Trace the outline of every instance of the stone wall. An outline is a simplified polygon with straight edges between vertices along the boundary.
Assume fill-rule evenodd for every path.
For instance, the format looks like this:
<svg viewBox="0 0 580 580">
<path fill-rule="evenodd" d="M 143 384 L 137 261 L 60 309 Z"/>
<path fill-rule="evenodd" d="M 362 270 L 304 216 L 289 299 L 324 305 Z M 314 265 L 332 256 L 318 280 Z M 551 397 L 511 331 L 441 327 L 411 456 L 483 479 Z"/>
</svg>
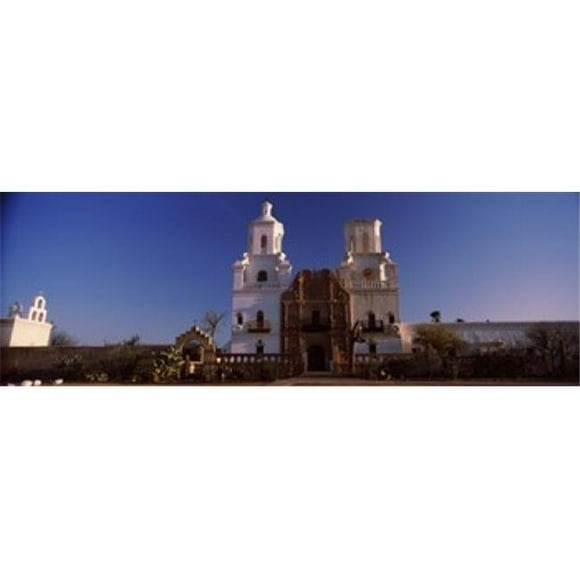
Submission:
<svg viewBox="0 0 580 580">
<path fill-rule="evenodd" d="M 14 383 L 29 379 L 34 380 L 38 379 L 49 384 L 56 379 L 61 378 L 73 382 L 87 382 L 86 375 L 110 374 L 109 380 L 131 382 L 133 374 L 138 382 L 150 382 L 153 356 L 153 352 L 164 350 L 170 345 L 144 345 L 140 346 L 67 347 L 47 347 L 43 348 L 27 347 L 6 347 L 0 349 L 0 381 L 3 385 L 10 381 Z"/>
<path fill-rule="evenodd" d="M 0 384 L 12 383 L 17 384 L 24 380 L 41 380 L 43 384 L 51 384 L 57 379 L 64 379 L 65 384 L 82 384 L 103 382 L 148 384 L 153 382 L 152 374 L 154 353 L 167 350 L 171 345 L 148 345 L 144 346 L 62 347 L 32 348 L 34 347 L 6 348 L 0 349 Z M 273 354 L 261 356 L 247 355 L 223 354 L 213 363 L 196 365 L 196 376 L 188 376 L 183 372 L 179 382 L 219 382 L 224 381 L 239 382 L 266 381 L 293 376 L 302 372 L 302 361 L 288 355 Z"/>
</svg>

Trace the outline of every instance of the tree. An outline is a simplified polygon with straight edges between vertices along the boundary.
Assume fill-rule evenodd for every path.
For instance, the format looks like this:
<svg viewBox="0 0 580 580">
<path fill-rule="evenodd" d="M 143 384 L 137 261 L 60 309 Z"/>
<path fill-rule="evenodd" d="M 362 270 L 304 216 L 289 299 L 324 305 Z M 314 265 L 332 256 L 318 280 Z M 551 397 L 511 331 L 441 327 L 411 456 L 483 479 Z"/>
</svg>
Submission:
<svg viewBox="0 0 580 580">
<path fill-rule="evenodd" d="M 138 346 L 141 344 L 141 340 L 139 335 L 137 334 L 135 335 L 134 335 L 129 339 L 122 341 L 121 345 L 131 347 Z"/>
<path fill-rule="evenodd" d="M 453 332 L 443 326 L 435 326 L 427 324 L 417 326 L 415 333 L 415 342 L 423 346 L 428 357 L 429 363 L 429 374 L 432 375 L 431 357 L 431 353 L 435 353 L 443 364 L 444 368 L 448 367 L 451 362 L 455 362 L 456 357 L 465 348 L 465 343 Z M 453 374 L 455 374 L 455 366 L 452 364 Z"/>
<path fill-rule="evenodd" d="M 204 331 L 205 331 L 213 338 L 225 315 L 223 312 L 219 313 L 215 311 L 211 310 L 206 312 L 202 320 L 201 325 Z"/>
<path fill-rule="evenodd" d="M 430 313 L 430 317 L 432 318 L 432 322 L 439 323 L 441 322 L 441 312 L 437 310 L 434 311 Z"/>
<path fill-rule="evenodd" d="M 69 346 L 77 346 L 78 341 L 75 339 L 68 333 L 65 331 L 61 330 L 52 333 L 50 340 L 50 346 L 62 347 Z"/>
<path fill-rule="evenodd" d="M 551 325 L 537 324 L 530 327 L 527 333 L 527 338 L 533 348 L 541 354 L 546 374 L 550 375 L 558 371 L 562 374 L 566 374 L 568 361 L 578 357 L 579 341 L 579 330 L 577 325 L 571 327 L 567 325 L 557 324 Z"/>
</svg>

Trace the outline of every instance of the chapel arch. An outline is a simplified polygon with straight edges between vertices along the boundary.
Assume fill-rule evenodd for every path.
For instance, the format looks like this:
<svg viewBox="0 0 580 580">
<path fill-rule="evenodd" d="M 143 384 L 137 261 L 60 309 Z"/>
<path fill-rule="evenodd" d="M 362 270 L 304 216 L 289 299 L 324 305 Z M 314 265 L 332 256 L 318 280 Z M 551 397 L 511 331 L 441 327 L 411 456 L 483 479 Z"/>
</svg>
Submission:
<svg viewBox="0 0 580 580">
<path fill-rule="evenodd" d="M 203 362 L 204 358 L 204 346 L 202 342 L 197 338 L 193 338 L 184 344 L 182 351 L 183 356 L 188 358 L 192 362 Z"/>
<path fill-rule="evenodd" d="M 176 338 L 175 349 L 185 354 L 185 349 L 192 347 L 200 349 L 202 360 L 204 362 L 211 362 L 215 359 L 216 347 L 215 343 L 211 336 L 198 327 L 194 326 Z"/>
</svg>

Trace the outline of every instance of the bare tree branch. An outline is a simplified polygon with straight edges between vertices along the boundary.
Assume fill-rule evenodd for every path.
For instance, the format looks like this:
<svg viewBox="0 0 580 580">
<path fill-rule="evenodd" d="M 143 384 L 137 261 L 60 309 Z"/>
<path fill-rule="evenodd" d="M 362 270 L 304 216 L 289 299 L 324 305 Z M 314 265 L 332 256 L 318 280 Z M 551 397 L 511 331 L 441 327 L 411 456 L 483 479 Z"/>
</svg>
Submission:
<svg viewBox="0 0 580 580">
<path fill-rule="evenodd" d="M 223 312 L 219 313 L 215 311 L 211 310 L 206 312 L 202 320 L 201 325 L 204 330 L 213 338 L 225 315 Z"/>
</svg>

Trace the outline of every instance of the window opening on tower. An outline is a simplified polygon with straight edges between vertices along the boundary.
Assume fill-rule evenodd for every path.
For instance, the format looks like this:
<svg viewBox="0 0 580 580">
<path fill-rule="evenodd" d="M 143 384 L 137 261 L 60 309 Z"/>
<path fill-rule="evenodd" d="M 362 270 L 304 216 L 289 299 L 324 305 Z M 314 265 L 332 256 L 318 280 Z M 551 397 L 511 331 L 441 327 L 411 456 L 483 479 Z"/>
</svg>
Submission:
<svg viewBox="0 0 580 580">
<path fill-rule="evenodd" d="M 367 253 L 370 251 L 369 248 L 369 237 L 368 233 L 364 232 L 362 238 L 362 249 L 363 253 Z"/>
</svg>

